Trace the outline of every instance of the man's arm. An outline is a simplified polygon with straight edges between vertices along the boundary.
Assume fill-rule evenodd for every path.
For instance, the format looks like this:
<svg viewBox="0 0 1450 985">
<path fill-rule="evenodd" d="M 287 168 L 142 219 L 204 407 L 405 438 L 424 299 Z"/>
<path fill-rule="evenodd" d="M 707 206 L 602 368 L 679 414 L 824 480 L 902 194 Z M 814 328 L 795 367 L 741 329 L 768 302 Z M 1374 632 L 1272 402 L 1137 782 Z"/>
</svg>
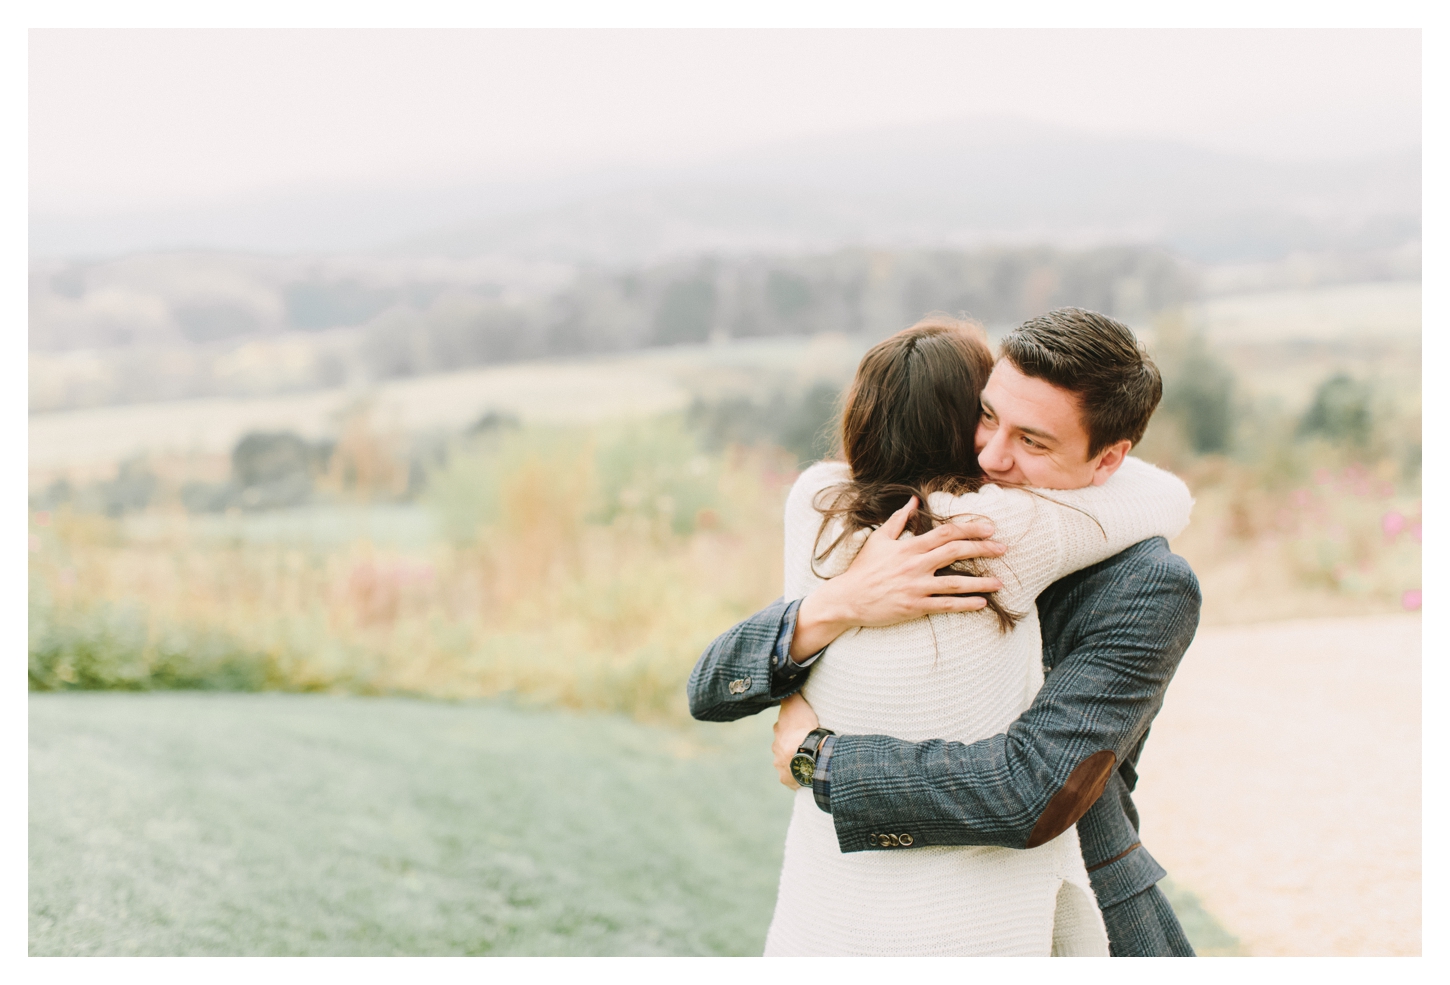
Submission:
<svg viewBox="0 0 1450 985">
<path fill-rule="evenodd" d="M 942 524 L 922 536 L 899 539 L 916 504 L 914 497 L 868 537 L 848 570 L 827 582 L 805 599 L 789 603 L 779 600 L 715 638 L 696 663 L 687 686 L 692 717 L 707 721 L 729 721 L 759 713 L 801 689 L 818 654 L 845 630 L 857 626 L 889 625 L 935 612 L 968 611 L 983 608 L 987 602 L 978 594 L 1000 590 L 999 579 L 962 576 L 937 577 L 934 573 L 960 559 L 1001 556 L 1005 548 L 987 539 L 994 532 L 989 521 Z"/>
<path fill-rule="evenodd" d="M 970 745 L 940 740 L 912 743 L 885 736 L 840 735 L 818 763 L 816 802 L 832 814 L 842 851 L 878 849 L 880 832 L 911 834 L 913 845 L 991 845 L 1018 848 L 1040 845 L 1066 830 L 1097 800 L 1115 769 L 1132 755 L 1162 703 L 1164 692 L 1196 629 L 1201 595 L 1191 570 L 1160 541 L 1148 541 L 1101 565 L 1090 591 L 1090 628 L 1057 663 L 1031 707 L 1003 733 Z M 776 755 L 814 715 L 802 700 L 783 708 L 782 719 L 791 718 L 789 730 L 777 730 Z"/>
<path fill-rule="evenodd" d="M 731 721 L 758 713 L 776 704 L 802 686 L 814 658 L 799 662 L 789 657 L 790 641 L 794 634 L 799 601 L 787 604 L 781 599 L 746 619 L 712 641 L 693 668 L 687 687 L 691 713 L 694 718 L 705 721 Z"/>
</svg>

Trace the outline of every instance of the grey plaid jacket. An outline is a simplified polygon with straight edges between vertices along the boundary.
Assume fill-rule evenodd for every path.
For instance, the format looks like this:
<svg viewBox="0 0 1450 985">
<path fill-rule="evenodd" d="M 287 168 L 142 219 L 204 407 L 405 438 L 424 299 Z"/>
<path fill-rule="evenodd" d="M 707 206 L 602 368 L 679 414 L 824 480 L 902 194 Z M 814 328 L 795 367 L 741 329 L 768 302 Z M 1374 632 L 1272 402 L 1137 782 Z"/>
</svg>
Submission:
<svg viewBox="0 0 1450 985">
<path fill-rule="evenodd" d="M 1086 865 L 1107 924 L 1113 955 L 1192 955 L 1192 949 L 1156 883 L 1166 874 L 1141 844 L 1133 798 L 1137 762 L 1168 685 L 1197 628 L 1201 596 L 1195 575 L 1161 538 L 1152 538 L 1052 585 L 1038 598 L 1047 680 L 1029 709 L 1003 733 L 969 745 L 941 740 L 912 743 L 882 735 L 842 735 L 836 740 L 828 763 L 829 797 L 816 799 L 831 812 L 842 852 L 909 849 L 883 847 L 877 832 L 911 832 L 914 845 L 990 845 L 1020 849 L 1047 841 L 1076 822 Z M 704 721 L 730 721 L 768 709 L 805 683 L 810 668 L 787 677 L 772 672 L 773 655 L 790 607 L 779 601 L 716 638 L 694 667 L 688 686 L 692 715 Z"/>
</svg>

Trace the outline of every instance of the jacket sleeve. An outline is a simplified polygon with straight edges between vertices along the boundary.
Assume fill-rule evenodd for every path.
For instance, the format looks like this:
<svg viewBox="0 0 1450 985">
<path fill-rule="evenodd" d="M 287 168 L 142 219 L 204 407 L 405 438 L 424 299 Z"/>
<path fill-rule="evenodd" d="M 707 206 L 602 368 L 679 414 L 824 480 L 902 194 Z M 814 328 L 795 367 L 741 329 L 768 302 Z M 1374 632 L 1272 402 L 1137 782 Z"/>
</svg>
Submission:
<svg viewBox="0 0 1450 985">
<path fill-rule="evenodd" d="M 800 599 L 788 603 L 781 599 L 723 633 L 709 645 L 692 670 L 687 687 L 691 715 L 701 721 L 731 721 L 756 714 L 777 704 L 804 684 L 813 660 L 798 664 L 787 656 Z M 777 654 L 778 645 L 784 643 L 785 654 Z"/>
<path fill-rule="evenodd" d="M 1044 843 L 1072 826 L 1100 796 L 1118 766 L 1131 758 L 1160 707 L 1167 686 L 1196 630 L 1201 596 L 1193 573 L 1182 559 L 1168 552 L 1164 549 L 1112 567 L 1111 577 L 1093 586 L 1082 630 L 1053 668 L 1031 706 L 1003 733 L 969 745 L 940 739 L 914 743 L 880 735 L 841 735 L 831 755 L 829 806 L 842 852 L 880 849 L 879 833 L 910 834 L 912 845 L 968 845 L 1025 848 Z"/>
</svg>

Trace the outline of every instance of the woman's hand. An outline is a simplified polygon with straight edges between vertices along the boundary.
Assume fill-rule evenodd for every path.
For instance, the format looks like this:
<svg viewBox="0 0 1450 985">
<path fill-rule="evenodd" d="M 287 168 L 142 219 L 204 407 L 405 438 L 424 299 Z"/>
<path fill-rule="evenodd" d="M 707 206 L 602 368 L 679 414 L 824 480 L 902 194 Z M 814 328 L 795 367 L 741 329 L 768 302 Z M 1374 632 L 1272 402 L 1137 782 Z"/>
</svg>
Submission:
<svg viewBox="0 0 1450 985">
<path fill-rule="evenodd" d="M 827 581 L 801 602 L 789 655 L 800 662 L 820 651 L 846 630 L 859 626 L 887 626 L 934 613 L 974 611 L 986 607 L 986 600 L 978 594 L 999 591 L 1002 583 L 995 577 L 950 576 L 936 577 L 935 572 L 959 560 L 1003 556 L 1004 546 L 989 540 L 995 530 L 989 520 L 943 523 L 919 537 L 900 539 L 918 500 L 914 497 L 868 537 L 846 572 Z"/>
<path fill-rule="evenodd" d="M 793 790 L 800 788 L 789 768 L 790 762 L 807 735 L 820 725 L 818 718 L 809 703 L 797 692 L 781 702 L 777 721 L 773 727 L 775 736 L 772 746 L 773 760 L 782 784 Z"/>
</svg>

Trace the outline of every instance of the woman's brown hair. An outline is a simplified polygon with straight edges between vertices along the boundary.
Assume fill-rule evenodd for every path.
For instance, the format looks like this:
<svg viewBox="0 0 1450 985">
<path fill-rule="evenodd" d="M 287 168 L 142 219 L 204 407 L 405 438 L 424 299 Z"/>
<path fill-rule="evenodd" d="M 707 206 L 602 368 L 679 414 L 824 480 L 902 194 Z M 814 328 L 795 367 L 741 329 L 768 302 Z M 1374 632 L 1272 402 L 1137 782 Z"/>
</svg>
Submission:
<svg viewBox="0 0 1450 985">
<path fill-rule="evenodd" d="M 851 480 L 823 491 L 815 505 L 824 515 L 816 546 L 833 519 L 844 521 L 841 533 L 813 558 L 823 562 L 850 534 L 879 526 L 914 495 L 920 503 L 906 527 L 917 536 L 950 518 L 934 516 L 926 507 L 928 493 L 941 490 L 954 495 L 977 490 L 986 480 L 977 462 L 975 443 L 981 395 L 994 362 L 981 325 L 935 312 L 873 347 L 862 359 L 846 397 L 841 419 L 840 452 L 851 470 Z M 985 599 L 1006 633 L 1021 615 L 1008 611 L 990 593 Z M 936 573 L 981 576 L 985 572 L 978 561 L 962 560 Z"/>
</svg>

